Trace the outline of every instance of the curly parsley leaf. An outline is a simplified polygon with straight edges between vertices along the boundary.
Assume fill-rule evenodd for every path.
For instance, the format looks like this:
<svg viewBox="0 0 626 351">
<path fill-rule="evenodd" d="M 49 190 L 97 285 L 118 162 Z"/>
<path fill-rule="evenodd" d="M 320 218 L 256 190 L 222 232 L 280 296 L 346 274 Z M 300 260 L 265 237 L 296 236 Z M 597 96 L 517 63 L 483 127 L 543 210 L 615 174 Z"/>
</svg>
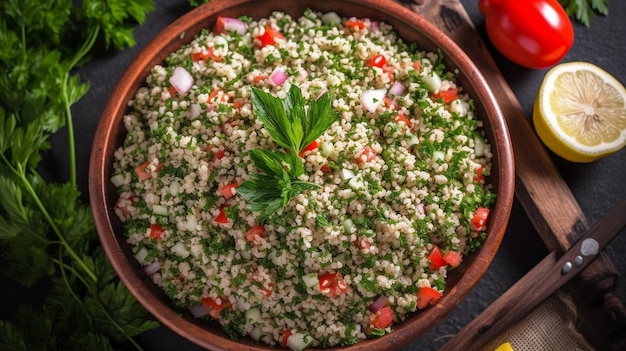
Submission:
<svg viewBox="0 0 626 351">
<path fill-rule="evenodd" d="M 590 26 L 591 21 L 594 17 L 596 13 L 603 15 L 608 15 L 608 0 L 559 0 L 560 3 L 564 8 L 568 15 L 573 16 L 579 21 L 586 26 Z"/>
</svg>

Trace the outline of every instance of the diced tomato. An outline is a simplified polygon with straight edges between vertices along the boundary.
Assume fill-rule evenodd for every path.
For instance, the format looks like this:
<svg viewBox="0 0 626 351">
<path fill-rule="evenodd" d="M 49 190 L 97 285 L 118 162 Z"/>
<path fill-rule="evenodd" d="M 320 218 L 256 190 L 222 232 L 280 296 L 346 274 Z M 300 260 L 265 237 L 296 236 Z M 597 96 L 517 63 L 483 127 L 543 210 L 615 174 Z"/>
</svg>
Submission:
<svg viewBox="0 0 626 351">
<path fill-rule="evenodd" d="M 135 168 L 135 172 L 139 178 L 141 180 L 145 180 L 150 179 L 154 175 L 152 171 L 149 168 L 150 165 L 150 161 L 146 161 Z M 162 167 L 158 164 L 157 166 L 154 171 L 154 172 L 158 172 Z"/>
<path fill-rule="evenodd" d="M 370 323 L 374 328 L 379 329 L 384 329 L 391 325 L 393 321 L 393 312 L 390 306 L 386 306 L 381 308 L 373 315 Z"/>
<path fill-rule="evenodd" d="M 225 18 L 221 16 L 218 16 L 212 30 L 214 34 L 220 34 L 225 32 Z"/>
<path fill-rule="evenodd" d="M 486 226 L 489 213 L 489 208 L 479 207 L 475 212 L 471 220 L 471 228 L 476 231 L 482 231 L 486 230 L 487 226 Z"/>
<path fill-rule="evenodd" d="M 274 30 L 271 26 L 267 25 L 266 24 L 264 33 L 256 38 L 260 41 L 260 48 L 262 48 L 266 46 L 275 44 L 276 43 L 276 39 L 284 39 L 284 36 L 278 31 Z"/>
<path fill-rule="evenodd" d="M 219 211 L 219 213 L 215 218 L 216 223 L 225 224 L 229 223 L 228 217 L 227 216 L 225 212 L 225 207 L 228 207 L 226 206 L 222 206 Z"/>
<path fill-rule="evenodd" d="M 483 168 L 484 167 L 480 166 L 476 169 L 476 174 L 475 178 L 476 182 L 480 183 L 482 181 L 483 177 Z"/>
<path fill-rule="evenodd" d="M 349 285 L 345 281 L 341 273 L 337 272 L 338 273 L 327 273 L 318 275 L 319 285 L 320 291 L 324 294 L 328 296 L 332 296 L 339 295 L 345 293 L 349 290 Z"/>
<path fill-rule="evenodd" d="M 458 266 L 460 264 L 462 257 L 461 253 L 458 251 L 455 251 L 449 250 L 444 254 L 443 259 L 449 266 L 454 267 Z"/>
<path fill-rule="evenodd" d="M 327 164 L 329 163 L 325 163 L 325 164 L 321 166 L 320 170 L 324 173 L 331 173 L 332 171 L 331 167 Z"/>
<path fill-rule="evenodd" d="M 263 288 L 259 288 L 260 293 L 262 294 L 264 298 L 266 298 L 272 295 L 273 291 L 273 288 L 271 287 L 261 287 Z"/>
<path fill-rule="evenodd" d="M 419 74 L 421 71 L 421 62 L 418 60 L 413 63 L 413 67 L 416 71 Z"/>
<path fill-rule="evenodd" d="M 353 30 L 362 29 L 366 28 L 365 27 L 365 23 L 363 21 L 355 20 L 346 20 L 344 24 L 347 27 Z"/>
<path fill-rule="evenodd" d="M 413 126 L 411 121 L 409 118 L 402 114 L 398 114 L 395 118 L 395 119 L 396 122 L 400 122 L 406 124 L 409 129 Z"/>
<path fill-rule="evenodd" d="M 447 264 L 445 260 L 444 260 L 440 249 L 437 245 L 435 247 L 429 255 L 428 258 L 429 259 L 431 263 L 429 267 L 432 270 L 438 269 L 446 265 Z"/>
<path fill-rule="evenodd" d="M 246 235 L 246 239 L 252 243 L 254 244 L 258 238 L 264 237 L 265 233 L 264 226 L 262 225 L 254 225 L 247 231 Z"/>
<path fill-rule="evenodd" d="M 222 159 L 225 155 L 225 150 L 223 149 L 219 149 L 213 152 L 213 160 L 218 160 Z"/>
<path fill-rule="evenodd" d="M 376 155 L 370 146 L 365 146 L 361 153 L 355 157 L 355 162 L 358 163 L 368 162 L 374 160 L 376 157 Z"/>
<path fill-rule="evenodd" d="M 233 183 L 225 184 L 218 187 L 218 191 L 225 199 L 229 199 L 235 195 L 235 189 L 240 185 L 236 182 Z"/>
<path fill-rule="evenodd" d="M 377 67 L 382 68 L 385 66 L 386 66 L 387 61 L 385 56 L 381 54 L 379 54 L 370 58 L 368 65 L 372 67 Z"/>
<path fill-rule="evenodd" d="M 219 88 L 214 88 L 211 92 L 208 97 L 208 100 L 212 100 L 219 94 L 220 90 Z"/>
<path fill-rule="evenodd" d="M 225 151 L 226 150 L 217 148 L 211 145 L 207 145 L 203 147 L 203 151 L 207 152 L 209 155 L 210 160 L 214 161 L 223 158 L 225 155 Z"/>
<path fill-rule="evenodd" d="M 215 299 L 208 297 L 202 299 L 203 305 L 207 307 L 209 311 L 209 315 L 217 320 L 221 317 L 221 313 L 224 308 L 230 307 L 230 303 L 227 298 L 223 297 Z"/>
<path fill-rule="evenodd" d="M 253 82 L 258 84 L 259 83 L 267 79 L 268 77 L 264 75 L 258 75 L 253 78 Z"/>
<path fill-rule="evenodd" d="M 364 251 L 369 249 L 371 246 L 371 242 L 368 241 L 363 238 L 357 238 L 354 242 L 355 245 L 360 249 Z"/>
<path fill-rule="evenodd" d="M 312 142 L 303 149 L 299 154 L 300 157 L 303 157 L 306 152 L 314 150 L 318 148 L 318 144 L 315 140 Z"/>
<path fill-rule="evenodd" d="M 423 309 L 429 305 L 433 304 L 443 295 L 435 289 L 428 287 L 424 287 L 419 290 L 417 298 L 417 309 Z"/>
<path fill-rule="evenodd" d="M 175 87 L 174 86 L 170 86 L 168 87 L 168 91 L 170 95 L 171 97 L 172 95 L 172 97 L 178 94 L 178 93 Z"/>
<path fill-rule="evenodd" d="M 292 334 L 291 330 L 284 330 L 282 333 L 282 345 L 283 347 L 287 347 L 289 338 Z"/>
<path fill-rule="evenodd" d="M 206 61 L 210 59 L 216 62 L 220 62 L 223 61 L 223 58 L 215 54 L 215 51 L 213 47 L 210 47 L 206 49 L 206 50 L 190 54 L 193 61 Z"/>
<path fill-rule="evenodd" d="M 159 240 L 163 239 L 164 230 L 165 229 L 158 224 L 154 223 L 152 223 L 150 227 L 150 230 L 149 237 L 153 239 Z"/>
<path fill-rule="evenodd" d="M 437 93 L 433 93 L 432 96 L 435 99 L 442 99 L 445 103 L 449 103 L 454 100 L 458 98 L 458 89 L 456 88 L 451 88 Z"/>
</svg>

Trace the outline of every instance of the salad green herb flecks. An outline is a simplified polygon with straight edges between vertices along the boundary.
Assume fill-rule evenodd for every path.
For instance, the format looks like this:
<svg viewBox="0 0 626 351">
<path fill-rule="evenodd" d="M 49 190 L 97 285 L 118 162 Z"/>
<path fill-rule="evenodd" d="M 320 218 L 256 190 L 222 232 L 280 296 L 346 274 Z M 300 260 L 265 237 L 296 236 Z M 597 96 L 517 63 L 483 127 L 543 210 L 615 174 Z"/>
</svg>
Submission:
<svg viewBox="0 0 626 351">
<path fill-rule="evenodd" d="M 254 174 L 237 188 L 237 192 L 249 202 L 251 210 L 260 212 L 259 220 L 263 220 L 280 209 L 285 207 L 289 200 L 302 191 L 318 186 L 314 184 L 297 179 L 305 173 L 302 161 L 298 155 L 309 145 L 325 132 L 338 117 L 331 107 L 331 98 L 327 92 L 314 100 L 307 101 L 303 98 L 301 89 L 292 84 L 285 99 L 282 100 L 257 88 L 252 88 L 252 103 L 254 111 L 268 133 L 277 144 L 287 150 L 251 150 L 250 156 L 256 167 L 264 173 Z"/>
<path fill-rule="evenodd" d="M 0 2 L 0 11 L 4 14 L 0 21 L 0 90 L 0 230 L 0 254 L 3 274 L 28 287 L 51 279 L 50 293 L 41 306 L 20 307 L 10 320 L 0 320 L 0 350 L 55 349 L 112 349 L 115 342 L 129 342 L 140 348 L 132 337 L 157 325 L 117 278 L 97 241 L 90 209 L 84 203 L 77 185 L 75 148 L 71 108 L 88 90 L 89 86 L 72 71 L 87 60 L 98 42 L 109 48 L 122 49 L 134 45 L 132 30 L 137 23 L 142 23 L 154 4 L 149 0 L 130 1 L 122 0 L 89 0 L 80 2 L 49 0 L 8 0 Z M 69 180 L 62 184 L 48 183 L 39 173 L 39 165 L 50 146 L 49 137 L 63 127 L 67 129 L 68 168 Z"/>
</svg>

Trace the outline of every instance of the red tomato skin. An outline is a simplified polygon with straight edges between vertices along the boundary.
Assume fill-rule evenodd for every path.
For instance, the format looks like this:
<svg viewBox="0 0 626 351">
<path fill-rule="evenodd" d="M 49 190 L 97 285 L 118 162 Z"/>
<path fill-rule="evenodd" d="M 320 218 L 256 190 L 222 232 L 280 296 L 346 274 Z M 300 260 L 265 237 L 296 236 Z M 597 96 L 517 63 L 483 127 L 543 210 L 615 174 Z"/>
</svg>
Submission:
<svg viewBox="0 0 626 351">
<path fill-rule="evenodd" d="M 485 17 L 485 27 L 489 38 L 498 51 L 512 61 L 522 66 L 537 69 L 547 68 L 561 61 L 573 44 L 574 38 L 574 33 L 570 18 L 557 0 L 479 0 L 478 6 L 480 11 Z"/>
<path fill-rule="evenodd" d="M 490 210 L 488 208 L 480 207 L 475 211 L 475 212 L 471 220 L 471 228 L 474 230 L 478 231 L 482 231 L 486 230 L 487 226 L 487 221 L 489 214 Z"/>
<path fill-rule="evenodd" d="M 150 229 L 149 237 L 158 240 L 162 240 L 164 232 L 164 228 L 163 228 L 159 225 L 155 223 L 152 223 Z"/>
<path fill-rule="evenodd" d="M 428 257 L 431 262 L 430 267 L 428 267 L 432 270 L 435 270 L 446 265 L 447 265 L 447 263 L 444 259 L 441 251 L 439 247 L 435 245 L 435 247 Z"/>
<path fill-rule="evenodd" d="M 374 314 L 371 322 L 372 326 L 377 329 L 384 329 L 391 325 L 393 321 L 393 312 L 390 306 L 385 306 L 378 311 Z"/>
<path fill-rule="evenodd" d="M 419 290 L 417 298 L 417 309 L 423 309 L 430 305 L 434 304 L 443 295 L 435 289 L 428 287 L 424 287 Z"/>
</svg>

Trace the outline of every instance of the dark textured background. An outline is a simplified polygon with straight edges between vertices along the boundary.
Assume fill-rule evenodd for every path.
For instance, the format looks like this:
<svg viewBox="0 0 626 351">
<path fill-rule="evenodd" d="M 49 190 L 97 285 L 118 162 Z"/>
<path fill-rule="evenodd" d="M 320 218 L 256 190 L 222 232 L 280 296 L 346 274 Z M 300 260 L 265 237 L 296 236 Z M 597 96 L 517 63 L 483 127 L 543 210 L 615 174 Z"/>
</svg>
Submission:
<svg viewBox="0 0 626 351">
<path fill-rule="evenodd" d="M 499 251 L 490 267 L 478 284 L 457 309 L 425 335 L 401 350 L 436 350 L 453 334 L 470 321 L 544 257 L 548 253 L 517 200 L 514 204 L 508 229 Z M 110 93 L 117 81 L 132 59 L 153 37 L 175 19 L 191 9 L 186 0 L 157 0 L 155 10 L 148 16 L 145 24 L 136 29 L 135 34 L 138 44 L 133 48 L 117 54 L 97 58 L 79 71 L 81 78 L 91 83 L 90 92 L 73 108 L 77 140 L 77 153 L 79 185 L 86 197 L 88 183 L 87 172 L 92 140 L 101 112 Z M 626 148 L 616 154 L 589 164 L 573 164 L 553 155 L 554 162 L 573 192 L 591 225 L 598 220 L 614 206 L 626 199 Z M 623 56 L 626 46 L 626 1 L 611 0 L 609 6 L 609 17 L 597 16 L 587 28 L 575 22 L 575 43 L 563 61 L 587 61 L 602 67 L 622 82 L 626 84 L 626 61 Z M 525 69 L 506 60 L 490 47 L 500 69 L 511 86 L 530 119 L 534 99 L 546 71 Z M 165 328 L 161 327 L 142 335 L 137 339 L 147 351 L 173 350 L 196 351 L 201 349 Z M 5 318 L 23 301 L 40 302 L 40 293 L 21 288 L 12 282 L 2 279 L 0 293 L 0 317 Z M 53 140 L 54 152 L 46 158 L 45 173 L 51 181 L 66 181 L 67 176 L 63 134 L 58 134 Z M 621 273 L 626 275 L 626 230 L 605 249 Z M 481 36 L 488 42 L 484 31 L 482 15 L 477 10 L 477 0 L 462 0 Z M 626 283 L 621 282 L 615 291 L 622 301 L 626 301 Z"/>
</svg>

